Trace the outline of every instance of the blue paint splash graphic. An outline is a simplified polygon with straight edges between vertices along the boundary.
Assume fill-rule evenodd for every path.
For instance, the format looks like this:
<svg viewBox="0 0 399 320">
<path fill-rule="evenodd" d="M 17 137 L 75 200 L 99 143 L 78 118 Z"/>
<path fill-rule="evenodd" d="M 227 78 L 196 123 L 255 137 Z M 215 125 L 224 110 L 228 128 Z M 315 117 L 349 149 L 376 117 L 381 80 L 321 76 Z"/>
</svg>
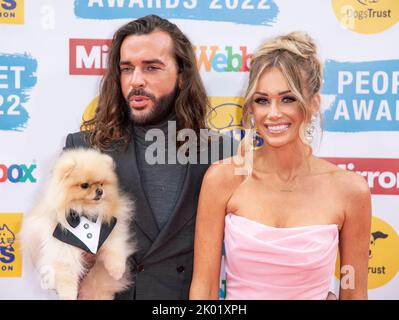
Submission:
<svg viewBox="0 0 399 320">
<path fill-rule="evenodd" d="M 36 73 L 37 67 L 37 61 L 31 56 L 26 53 L 24 54 L 0 54 L 0 130 L 13 131 L 21 131 L 26 128 L 29 117 L 29 114 L 25 107 L 26 104 L 30 98 L 29 94 L 32 88 L 36 85 L 37 81 Z"/>
<path fill-rule="evenodd" d="M 327 60 L 324 65 L 324 81 L 322 94 L 329 95 L 333 98 L 330 104 L 325 111 L 323 117 L 324 118 L 323 129 L 327 131 L 338 132 L 392 131 L 399 131 L 399 60 L 388 60 L 361 62 L 342 62 L 331 60 Z"/>
<path fill-rule="evenodd" d="M 155 14 L 166 19 L 184 19 L 227 22 L 250 25 L 262 25 L 271 26 L 276 20 L 279 10 L 274 0 L 238 0 L 234 1 L 216 0 L 170 0 L 171 7 L 166 8 L 166 0 L 159 1 L 155 0 L 144 0 L 140 1 L 124 0 L 75 0 L 74 5 L 75 16 L 86 19 L 107 19 L 137 18 L 151 14 Z M 157 9 L 157 3 L 162 4 Z"/>
</svg>

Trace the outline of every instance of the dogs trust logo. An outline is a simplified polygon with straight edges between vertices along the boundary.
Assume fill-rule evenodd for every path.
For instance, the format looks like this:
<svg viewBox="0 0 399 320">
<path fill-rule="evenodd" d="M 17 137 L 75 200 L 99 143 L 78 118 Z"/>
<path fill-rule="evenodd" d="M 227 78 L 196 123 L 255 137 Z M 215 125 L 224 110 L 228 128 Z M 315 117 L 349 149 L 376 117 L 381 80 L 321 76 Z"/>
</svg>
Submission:
<svg viewBox="0 0 399 320">
<path fill-rule="evenodd" d="M 275 23 L 279 10 L 274 0 L 236 0 L 232 1 L 220 0 L 138 0 L 76 0 L 74 3 L 74 12 L 77 17 L 87 19 L 117 19 L 136 18 L 150 14 L 155 14 L 167 19 L 182 19 L 229 22 L 252 25 L 263 25 L 270 26 Z"/>
<path fill-rule="evenodd" d="M 399 100 L 398 96 L 399 86 L 399 60 L 387 60 L 363 62 L 340 62 L 332 60 L 327 60 L 324 65 L 323 104 L 326 106 L 324 110 L 324 127 L 325 131 L 344 132 L 381 131 L 399 131 Z"/>
<path fill-rule="evenodd" d="M 328 158 L 324 157 L 323 159 L 331 162 L 341 168 L 358 173 L 366 179 L 372 194 L 387 195 L 399 195 L 399 159 L 382 159 L 360 158 Z"/>
<path fill-rule="evenodd" d="M 219 132 L 229 134 L 237 140 L 241 140 L 244 134 L 244 128 L 241 121 L 243 112 L 242 106 L 244 101 L 242 97 L 210 97 L 211 110 L 208 114 L 207 121 L 207 126 Z"/>
<path fill-rule="evenodd" d="M 243 111 L 242 107 L 244 103 L 244 97 L 210 97 L 211 109 L 208 113 L 207 122 L 208 127 L 217 131 L 221 133 L 229 135 L 235 139 L 235 140 L 240 141 L 245 135 L 245 129 L 243 125 L 242 120 Z M 263 143 L 263 139 L 257 133 L 256 138 L 256 142 L 255 146 L 260 147 Z"/>
<path fill-rule="evenodd" d="M 21 226 L 22 214 L 18 213 L 11 214 L 11 213 L 4 214 L 0 213 L 0 277 L 21 277 L 22 273 L 22 257 L 20 251 L 20 245 L 17 236 Z"/>
<path fill-rule="evenodd" d="M 399 254 L 398 250 L 399 242 L 399 238 L 394 228 L 385 221 L 380 218 L 373 216 L 372 218 L 369 249 L 368 272 L 368 289 L 374 289 L 383 286 L 393 279 L 399 269 Z M 340 276 L 340 256 L 338 251 L 335 273 L 335 275 L 339 280 Z"/>
<path fill-rule="evenodd" d="M 399 245 L 399 238 L 396 232 L 388 223 L 381 219 L 373 216 L 372 222 L 370 242 L 369 250 L 368 285 L 369 289 L 377 288 L 386 284 L 395 276 L 399 268 L 399 255 L 397 249 Z"/>
<path fill-rule="evenodd" d="M 390 0 L 332 0 L 332 6 L 335 15 L 343 27 L 356 32 L 364 34 L 372 34 L 384 31 L 397 23 L 399 19 L 399 2 Z"/>
<path fill-rule="evenodd" d="M 0 24 L 23 24 L 24 22 L 24 0 L 0 0 Z"/>
<path fill-rule="evenodd" d="M 25 107 L 30 98 L 29 92 L 30 92 L 37 82 L 36 72 L 37 68 L 37 61 L 27 54 L 0 54 L 0 130 L 13 131 L 21 131 L 26 128 L 29 117 L 29 114 Z"/>
</svg>

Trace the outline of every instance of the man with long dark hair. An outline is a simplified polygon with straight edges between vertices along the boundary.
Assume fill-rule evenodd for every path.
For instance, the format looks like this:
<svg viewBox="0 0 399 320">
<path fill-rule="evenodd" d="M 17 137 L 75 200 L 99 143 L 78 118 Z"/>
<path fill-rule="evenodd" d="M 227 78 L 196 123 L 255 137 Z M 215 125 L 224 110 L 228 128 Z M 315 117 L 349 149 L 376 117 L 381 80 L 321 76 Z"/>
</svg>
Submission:
<svg viewBox="0 0 399 320">
<path fill-rule="evenodd" d="M 132 278 L 132 287 L 115 298 L 120 299 L 187 299 L 191 280 L 193 264 L 193 245 L 195 218 L 199 193 L 203 176 L 208 166 L 176 161 L 176 135 L 168 123 L 175 123 L 177 133 L 182 129 L 191 129 L 200 141 L 200 129 L 205 128 L 205 120 L 208 104 L 207 96 L 199 74 L 192 44 L 176 25 L 157 16 L 150 15 L 128 23 L 115 32 L 109 54 L 107 71 L 101 83 L 99 102 L 94 118 L 83 123 L 81 132 L 68 135 L 65 148 L 84 147 L 95 147 L 112 156 L 116 164 L 116 170 L 122 189 L 135 200 L 135 212 L 132 223 L 132 230 L 137 246 L 137 250 L 128 261 Z M 147 150 L 150 144 L 145 137 L 151 128 L 164 133 L 168 142 L 157 156 L 166 156 L 168 163 L 149 163 Z"/>
<path fill-rule="evenodd" d="M 131 138 L 131 120 L 139 125 L 151 125 L 166 117 L 174 110 L 176 115 L 177 130 L 184 128 L 194 129 L 198 134 L 200 128 L 205 128 L 205 118 L 208 102 L 206 93 L 197 68 L 192 44 L 176 25 L 155 15 L 150 15 L 131 22 L 121 27 L 114 35 L 108 58 L 108 68 L 102 81 L 98 107 L 94 119 L 86 122 L 84 126 L 94 125 L 90 142 L 104 150 L 118 140 L 122 142 L 127 146 Z M 138 103 L 140 96 L 142 102 Z"/>
</svg>

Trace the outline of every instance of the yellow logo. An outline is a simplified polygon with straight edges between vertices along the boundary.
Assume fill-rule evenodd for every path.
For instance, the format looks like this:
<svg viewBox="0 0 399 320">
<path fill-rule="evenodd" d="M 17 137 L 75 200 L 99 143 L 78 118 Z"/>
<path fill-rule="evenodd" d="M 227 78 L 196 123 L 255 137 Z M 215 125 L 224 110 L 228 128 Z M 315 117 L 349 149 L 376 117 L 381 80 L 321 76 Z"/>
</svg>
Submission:
<svg viewBox="0 0 399 320">
<path fill-rule="evenodd" d="M 21 277 L 22 273 L 22 256 L 20 250 L 20 245 L 19 240 L 17 236 L 20 230 L 22 219 L 22 213 L 8 213 L 6 214 L 0 214 L 0 277 Z"/>
<path fill-rule="evenodd" d="M 207 126 L 210 128 L 223 133 L 231 133 L 234 138 L 238 140 L 241 140 L 243 136 L 244 128 L 241 121 L 243 113 L 242 107 L 245 100 L 241 97 L 211 97 L 209 98 L 211 105 L 211 110 L 209 110 L 207 118 Z"/>
<path fill-rule="evenodd" d="M 372 289 L 380 287 L 389 282 L 396 274 L 399 268 L 399 238 L 395 230 L 387 223 L 381 219 L 373 216 L 372 220 L 370 240 L 369 251 L 368 274 L 368 289 Z M 340 262 L 338 253 L 338 256 L 335 273 L 336 277 L 339 279 L 340 271 L 339 273 Z"/>
<path fill-rule="evenodd" d="M 245 129 L 242 122 L 244 99 L 243 97 L 211 97 L 209 98 L 211 105 L 211 110 L 209 110 L 206 123 L 208 127 L 222 133 L 229 134 L 235 139 L 239 141 L 245 136 Z M 256 143 L 254 144 L 256 148 L 260 148 L 263 144 L 263 140 L 257 131 L 255 138 Z"/>
<path fill-rule="evenodd" d="M 0 24 L 23 24 L 24 22 L 24 0 L 0 0 Z"/>
<path fill-rule="evenodd" d="M 364 34 L 372 34 L 384 31 L 397 23 L 399 19 L 399 1 L 385 0 L 332 0 L 332 4 L 333 10 L 337 18 L 344 27 L 352 31 Z"/>
<path fill-rule="evenodd" d="M 87 106 L 82 117 L 82 125 L 84 120 L 85 121 L 86 121 L 94 118 L 95 112 L 98 104 L 99 96 L 98 96 L 93 99 L 92 100 Z M 87 129 L 86 127 L 85 129 Z"/>
<path fill-rule="evenodd" d="M 377 288 L 386 284 L 395 276 L 399 268 L 399 238 L 395 230 L 387 223 L 381 219 L 374 217 L 373 216 L 369 251 L 368 285 L 369 289 Z"/>
</svg>

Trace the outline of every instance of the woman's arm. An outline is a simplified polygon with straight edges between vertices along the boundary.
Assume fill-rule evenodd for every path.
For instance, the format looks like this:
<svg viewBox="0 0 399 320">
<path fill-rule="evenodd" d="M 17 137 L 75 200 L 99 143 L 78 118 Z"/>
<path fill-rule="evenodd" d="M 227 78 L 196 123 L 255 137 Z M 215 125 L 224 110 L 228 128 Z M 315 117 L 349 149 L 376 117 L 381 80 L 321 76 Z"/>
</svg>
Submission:
<svg viewBox="0 0 399 320">
<path fill-rule="evenodd" d="M 192 299 L 215 300 L 219 299 L 219 284 L 220 268 L 222 253 L 222 246 L 224 235 L 224 222 L 226 211 L 226 206 L 237 179 L 233 174 L 232 165 L 219 163 L 215 163 L 209 168 L 204 177 L 201 189 L 196 220 L 194 251 L 194 261 L 193 276 L 191 284 L 189 298 Z"/>
<path fill-rule="evenodd" d="M 371 222 L 371 199 L 369 187 L 363 177 L 361 177 L 354 173 L 351 173 L 349 178 L 345 185 L 347 192 L 345 197 L 346 202 L 345 219 L 340 232 L 340 251 L 341 273 L 340 292 L 339 299 L 368 299 L 368 288 L 367 284 L 370 234 Z"/>
</svg>

